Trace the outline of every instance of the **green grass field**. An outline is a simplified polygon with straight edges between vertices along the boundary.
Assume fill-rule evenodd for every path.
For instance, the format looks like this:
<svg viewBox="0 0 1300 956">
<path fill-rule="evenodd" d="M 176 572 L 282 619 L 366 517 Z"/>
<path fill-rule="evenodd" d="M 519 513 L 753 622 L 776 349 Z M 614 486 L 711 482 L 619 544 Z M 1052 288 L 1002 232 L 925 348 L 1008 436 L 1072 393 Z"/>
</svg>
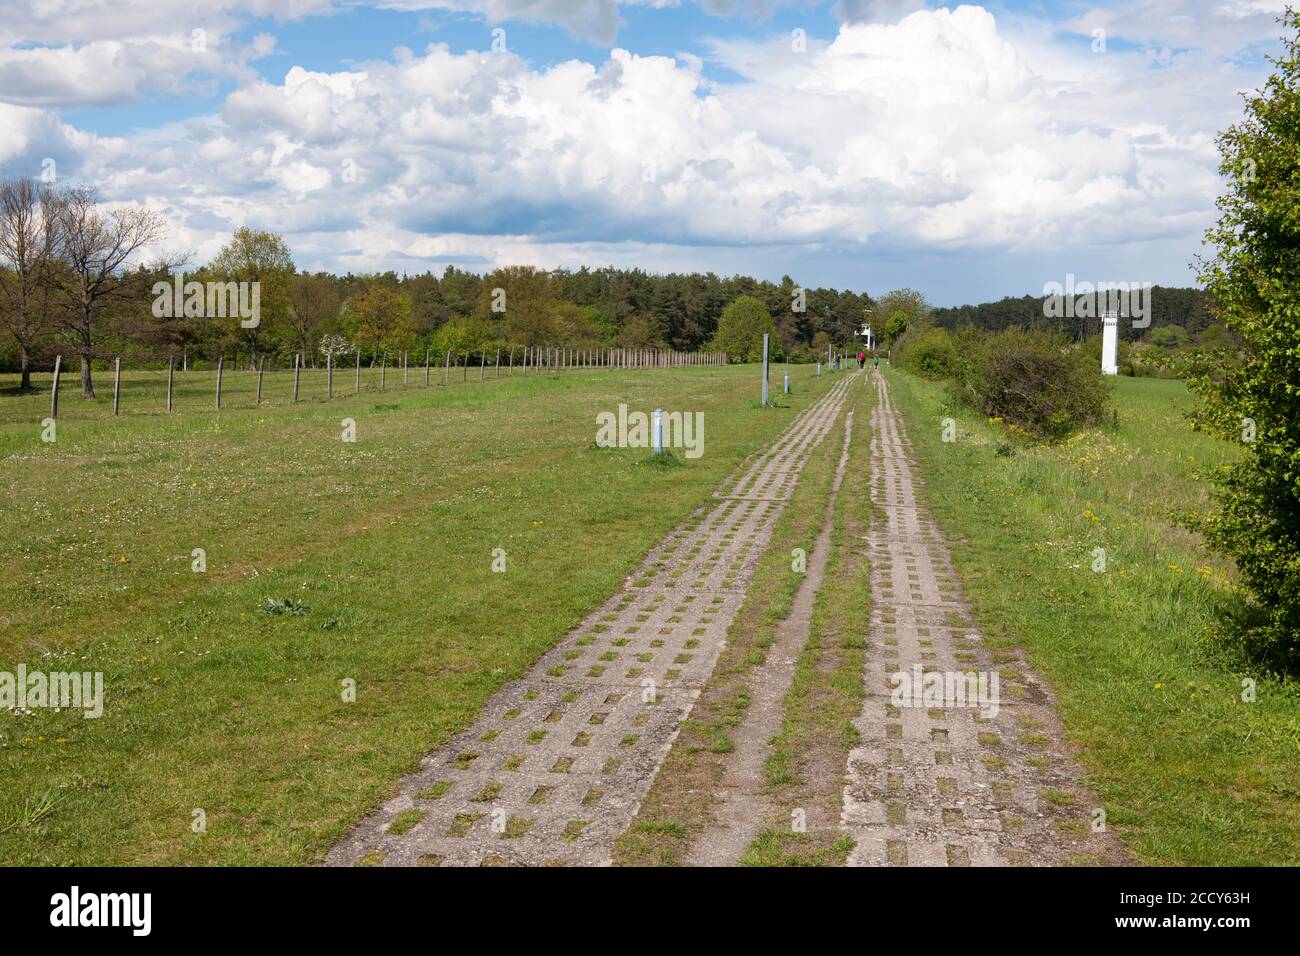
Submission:
<svg viewBox="0 0 1300 956">
<path fill-rule="evenodd" d="M 0 863 L 302 863 L 316 861 L 351 823 L 377 806 L 421 757 L 471 721 L 490 693 L 517 676 L 610 594 L 652 545 L 835 379 L 792 367 L 795 394 L 772 410 L 757 408 L 754 367 L 502 377 L 424 388 L 422 368 L 378 391 L 378 370 L 357 397 L 346 375 L 334 401 L 323 401 L 323 377 L 304 375 L 302 403 L 291 404 L 291 379 L 279 372 L 255 409 L 250 373 L 227 375 L 223 411 L 209 408 L 212 372 L 192 372 L 170 417 L 156 404 L 157 372 L 126 375 L 122 417 L 112 418 L 110 377 L 92 404 L 65 378 L 56 444 L 40 441 L 49 394 L 12 395 L 13 376 L 0 383 L 0 670 L 103 671 L 107 702 L 99 720 L 37 707 L 30 715 L 0 715 Z M 949 405 L 942 387 L 891 370 L 892 395 L 906 418 L 929 498 L 990 644 L 1018 644 L 1055 690 L 1065 730 L 1114 827 L 1141 861 L 1170 864 L 1297 864 L 1300 853 L 1300 688 L 1235 661 L 1212 637 L 1223 614 L 1240 603 L 1231 566 L 1209 555 L 1175 517 L 1206 500 L 1199 474 L 1233 449 L 1190 429 L 1183 417 L 1192 400 L 1181 382 L 1122 378 L 1115 382 L 1118 421 L 1056 446 L 1019 446 L 996 425 Z M 795 759 L 824 742 L 826 774 L 842 774 L 843 724 L 859 703 L 865 563 L 836 553 L 769 763 L 770 787 L 832 806 L 835 797 Z M 705 411 L 706 455 L 670 469 L 648 463 L 645 450 L 595 448 L 595 415 L 619 405 Z M 762 659 L 762 640 L 793 591 L 773 584 L 781 552 L 816 529 L 838 440 L 821 449 L 777 531 L 750 603 L 754 641 L 734 645 L 736 674 Z M 624 862 L 671 860 L 708 801 L 660 781 L 651 795 L 677 830 L 624 839 Z M 867 402 L 837 513 L 836 543 L 866 524 Z M 749 863 L 838 862 L 844 853 L 829 839 L 798 846 L 767 833 L 749 852 Z M 701 714 L 690 729 L 726 735 L 727 708 Z M 942 442 L 942 419 L 957 419 L 958 441 Z M 492 572 L 493 548 L 506 549 L 507 572 Z M 356 421 L 357 443 L 341 441 L 344 418 Z M 696 757 L 696 776 L 706 786 L 712 765 Z M 192 571 L 193 550 L 206 551 L 206 572 Z M 206 815 L 206 833 L 190 828 L 197 810 Z M 1242 700 L 1244 679 L 1255 681 L 1255 700 Z M 343 700 L 344 681 L 355 681 L 356 702 Z"/>
<path fill-rule="evenodd" d="M 754 367 L 623 372 L 570 372 L 425 388 L 412 370 L 410 387 L 289 406 L 280 378 L 273 401 L 252 409 L 251 375 L 237 376 L 220 415 L 194 401 L 170 417 L 160 410 L 111 417 L 111 387 L 92 405 L 64 392 L 56 444 L 39 440 L 48 397 L 0 394 L 0 607 L 0 670 L 103 671 L 106 713 L 97 721 L 44 709 L 0 722 L 0 863 L 298 863 L 316 860 L 350 823 L 377 805 L 420 757 L 470 721 L 489 694 L 522 671 L 616 588 L 654 542 L 697 506 L 743 457 L 760 447 L 834 379 L 793 367 L 794 394 L 777 409 L 757 408 Z M 648 464 L 646 450 L 595 448 L 595 415 L 620 404 L 705 411 L 705 455 L 673 469 Z M 341 442 L 343 418 L 356 420 L 357 443 Z M 494 547 L 506 550 L 507 572 L 491 571 Z M 195 548 L 206 550 L 207 572 L 191 570 Z M 356 681 L 356 703 L 341 699 L 344 680 Z M 191 831 L 195 810 L 206 813 L 207 833 Z"/>
<path fill-rule="evenodd" d="M 1221 650 L 1212 636 L 1222 614 L 1240 601 L 1231 566 L 1207 553 L 1198 539 L 1177 525 L 1178 513 L 1205 504 L 1207 487 L 1197 474 L 1233 453 L 1228 445 L 1191 430 L 1184 416 L 1194 399 L 1179 381 L 1120 378 L 1113 385 L 1119 424 L 1082 433 L 1063 445 L 1026 448 L 1010 442 L 999 426 L 949 405 L 943 387 L 891 370 L 892 393 L 907 422 L 927 483 L 925 492 L 941 526 L 953 542 L 954 559 L 989 642 L 1020 645 L 1054 688 L 1068 737 L 1107 809 L 1109 825 L 1123 834 L 1140 860 L 1158 864 L 1255 865 L 1300 863 L 1300 685 L 1260 673 Z M 955 443 L 942 442 L 942 419 L 951 416 L 959 424 Z M 1255 701 L 1243 701 L 1243 680 L 1255 681 Z M 1104 549 L 1105 571 L 1094 571 L 1098 548 Z"/>
</svg>

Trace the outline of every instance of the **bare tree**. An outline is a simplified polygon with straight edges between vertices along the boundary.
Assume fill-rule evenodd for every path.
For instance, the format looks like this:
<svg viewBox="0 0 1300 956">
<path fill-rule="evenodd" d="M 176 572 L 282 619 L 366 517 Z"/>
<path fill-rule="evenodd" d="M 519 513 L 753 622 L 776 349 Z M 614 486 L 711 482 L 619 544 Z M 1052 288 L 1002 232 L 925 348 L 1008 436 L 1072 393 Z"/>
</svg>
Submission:
<svg viewBox="0 0 1300 956">
<path fill-rule="evenodd" d="M 47 186 L 40 186 L 28 176 L 0 182 L 0 327 L 15 339 L 19 349 L 21 366 L 20 390 L 31 389 L 30 366 L 33 348 L 48 329 L 50 297 L 60 244 L 57 214 L 59 196 Z"/>
<path fill-rule="evenodd" d="M 66 273 L 62 281 L 67 308 L 60 313 L 59 323 L 79 354 L 83 397 L 94 398 L 91 368 L 97 330 L 96 323 L 108 303 L 140 292 L 150 273 L 143 270 L 125 273 L 127 260 L 142 249 L 161 240 L 165 233 L 165 222 L 160 213 L 138 206 L 123 207 L 106 213 L 99 205 L 94 190 L 85 186 L 66 190 L 58 207 L 58 220 L 62 241 L 62 258 Z M 154 272 L 171 268 L 171 264 L 160 262 Z"/>
</svg>

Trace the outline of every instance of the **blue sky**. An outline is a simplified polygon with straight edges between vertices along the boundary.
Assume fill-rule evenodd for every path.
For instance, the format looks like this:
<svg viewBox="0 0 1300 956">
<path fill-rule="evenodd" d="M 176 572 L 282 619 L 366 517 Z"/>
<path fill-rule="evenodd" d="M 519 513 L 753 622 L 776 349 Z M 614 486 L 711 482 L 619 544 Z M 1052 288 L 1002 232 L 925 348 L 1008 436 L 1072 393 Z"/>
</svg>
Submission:
<svg viewBox="0 0 1300 956">
<path fill-rule="evenodd" d="M 271 17 L 250 17 L 231 36 L 235 42 L 246 43 L 259 33 L 271 33 L 278 39 L 275 51 L 251 64 L 259 77 L 269 82 L 279 82 L 292 66 L 327 72 L 390 56 L 400 46 L 419 51 L 430 43 L 446 43 L 455 53 L 489 49 L 496 25 L 507 30 L 508 48 L 539 69 L 577 58 L 597 65 L 605 60 L 611 45 L 582 36 L 559 24 L 508 20 L 492 23 L 479 14 L 433 9 L 412 11 L 348 5 L 326 15 L 279 23 Z M 623 8 L 621 15 L 626 22 L 617 35 L 616 44 L 641 55 L 674 56 L 684 51 L 707 58 L 710 40 L 725 38 L 763 40 L 786 36 L 797 27 L 822 40 L 834 37 L 839 25 L 830 3 L 775 10 L 770 16 L 717 16 L 695 5 L 657 9 L 650 7 Z M 68 119 L 102 134 L 127 134 L 133 129 L 219 110 L 224 97 L 238 85 L 229 79 L 183 95 L 156 95 L 111 106 L 68 110 Z M 732 71 L 706 59 L 704 75 L 722 82 L 738 79 Z"/>
<path fill-rule="evenodd" d="M 1134 4 L 1012 3 L 942 7 L 911 0 L 841 0 L 835 3 L 680 2 L 669 5 L 582 0 L 125 0 L 81 5 L 78 17 L 19 7 L 0 26 L 0 173 L 38 173 L 53 160 L 61 178 L 95 185 L 106 202 L 147 202 L 168 216 L 168 247 L 205 262 L 239 224 L 281 231 L 301 268 L 416 271 L 526 263 L 545 267 L 613 264 L 661 271 L 703 269 L 879 292 L 908 284 L 943 305 L 1030 293 L 1065 277 L 1185 284 L 1220 187 L 1212 137 L 1240 114 L 1240 91 L 1259 85 L 1277 33 L 1272 0 L 1143 0 Z M 493 30 L 504 30 L 505 50 L 493 50 Z"/>
</svg>

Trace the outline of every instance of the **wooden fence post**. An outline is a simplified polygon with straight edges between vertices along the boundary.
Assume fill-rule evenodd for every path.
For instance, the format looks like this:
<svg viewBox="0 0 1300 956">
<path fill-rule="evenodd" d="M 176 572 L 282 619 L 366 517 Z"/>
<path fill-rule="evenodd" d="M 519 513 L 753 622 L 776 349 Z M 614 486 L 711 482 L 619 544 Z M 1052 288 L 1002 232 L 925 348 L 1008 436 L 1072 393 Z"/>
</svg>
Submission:
<svg viewBox="0 0 1300 956">
<path fill-rule="evenodd" d="M 444 384 L 445 386 L 449 384 L 448 380 L 450 363 L 451 353 L 449 349 L 446 354 L 444 370 Z"/>
<path fill-rule="evenodd" d="M 219 356 L 216 384 L 216 393 L 215 406 L 218 411 L 221 407 L 221 391 L 223 370 L 224 356 Z"/>
<path fill-rule="evenodd" d="M 293 396 L 293 402 L 298 402 L 299 398 L 301 362 L 301 355 L 297 353 L 295 355 L 294 377 Z"/>
<path fill-rule="evenodd" d="M 381 392 L 385 390 L 386 382 L 386 350 L 381 359 L 381 383 L 380 388 Z"/>
<path fill-rule="evenodd" d="M 52 419 L 57 418 L 58 394 L 58 390 L 61 367 L 61 354 L 56 356 L 52 378 L 51 395 L 51 405 L 50 416 Z"/>
<path fill-rule="evenodd" d="M 430 368 L 430 351 L 428 347 L 426 347 L 426 359 L 424 373 L 424 384 L 427 388 L 429 384 Z"/>
<path fill-rule="evenodd" d="M 361 359 L 359 347 L 356 350 L 356 362 L 355 385 L 355 394 L 359 394 L 361 378 Z"/>
<path fill-rule="evenodd" d="M 259 361 L 257 371 L 257 377 L 255 401 L 255 405 L 260 405 L 262 391 L 265 361 L 265 356 L 264 354 L 259 357 Z"/>
<path fill-rule="evenodd" d="M 327 398 L 332 399 L 333 388 L 332 387 L 333 372 L 332 363 L 332 352 L 327 352 Z"/>
<path fill-rule="evenodd" d="M 481 349 L 480 366 L 480 381 L 483 381 L 485 376 L 485 364 L 486 353 L 485 349 Z"/>
<path fill-rule="evenodd" d="M 170 413 L 173 407 L 173 387 L 174 365 L 174 356 L 169 354 L 168 365 L 167 396 L 167 411 Z"/>
<path fill-rule="evenodd" d="M 113 414 L 118 416 L 119 410 L 120 380 L 120 356 L 115 358 L 115 374 L 113 400 Z"/>
<path fill-rule="evenodd" d="M 500 362 L 500 348 L 498 347 L 496 351 L 495 373 L 495 377 L 499 380 Z"/>
</svg>

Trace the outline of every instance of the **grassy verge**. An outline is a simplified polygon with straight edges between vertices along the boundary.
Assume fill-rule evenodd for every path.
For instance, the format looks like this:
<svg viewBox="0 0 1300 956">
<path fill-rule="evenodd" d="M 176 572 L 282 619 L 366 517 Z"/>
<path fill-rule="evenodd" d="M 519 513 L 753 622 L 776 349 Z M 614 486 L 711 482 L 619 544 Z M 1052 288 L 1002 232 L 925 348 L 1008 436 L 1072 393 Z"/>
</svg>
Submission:
<svg viewBox="0 0 1300 956">
<path fill-rule="evenodd" d="M 103 671 L 106 712 L 96 721 L 42 707 L 25 716 L 0 715 L 0 863 L 299 863 L 316 859 L 353 821 L 375 807 L 422 755 L 471 721 L 489 695 L 525 669 L 612 591 L 652 545 L 701 501 L 741 459 L 763 445 L 829 384 L 802 370 L 788 408 L 753 412 L 754 369 L 746 367 L 614 374 L 575 372 L 290 407 L 93 420 L 68 415 L 53 446 L 25 422 L 0 426 L 0 599 L 0 670 Z M 620 404 L 706 412 L 706 454 L 670 469 L 648 465 L 645 450 L 594 448 L 595 415 Z M 341 442 L 341 418 L 356 421 L 357 443 Z M 192 571 L 194 548 L 206 550 L 206 572 Z M 495 548 L 506 550 L 506 573 L 492 571 Z"/>
<path fill-rule="evenodd" d="M 791 551 L 798 546 L 810 551 L 819 530 L 841 445 L 841 424 L 837 423 L 809 457 L 794 494 L 777 521 L 765 553 L 759 558 L 748 594 L 728 632 L 726 646 L 629 829 L 615 842 L 614 861 L 622 865 L 682 865 L 694 839 L 709 821 L 726 765 L 726 755 L 732 751 L 731 731 L 743 720 L 749 701 L 750 677 L 763 665 L 778 623 L 788 615 L 802 576 L 792 570 Z"/>
<path fill-rule="evenodd" d="M 822 588 L 817 595 L 810 632 L 783 703 L 784 713 L 781 731 L 774 737 L 764 771 L 773 805 L 804 810 L 807 832 L 794 832 L 787 817 L 760 833 L 741 858 L 742 864 L 765 866 L 842 866 L 852 849 L 852 838 L 839 829 L 844 774 L 849 752 L 860 739 L 853 721 L 861 713 L 871 591 L 869 556 L 864 539 L 871 519 L 870 409 L 875 403 L 875 388 L 865 386 L 858 401 L 846 472 L 834 507 L 831 548 Z"/>
<path fill-rule="evenodd" d="M 1200 541 L 1177 525 L 1176 513 L 1203 504 L 1206 489 L 1196 473 L 1232 454 L 1232 448 L 1189 429 L 1183 414 L 1193 401 L 1180 381 L 1120 378 L 1115 384 L 1119 423 L 1082 433 L 1063 445 L 1026 448 L 1009 442 L 997 426 L 948 405 L 941 387 L 891 369 L 892 394 L 906 421 L 927 482 L 924 493 L 951 543 L 966 595 L 991 643 L 1017 644 L 1055 689 L 1066 734 L 1107 810 L 1109 825 L 1122 834 L 1142 862 L 1181 865 L 1263 865 L 1300 863 L 1300 687 L 1231 661 L 1210 638 L 1221 614 L 1239 602 L 1230 565 L 1206 553 Z M 957 441 L 942 442 L 943 418 L 957 421 Z"/>
</svg>

